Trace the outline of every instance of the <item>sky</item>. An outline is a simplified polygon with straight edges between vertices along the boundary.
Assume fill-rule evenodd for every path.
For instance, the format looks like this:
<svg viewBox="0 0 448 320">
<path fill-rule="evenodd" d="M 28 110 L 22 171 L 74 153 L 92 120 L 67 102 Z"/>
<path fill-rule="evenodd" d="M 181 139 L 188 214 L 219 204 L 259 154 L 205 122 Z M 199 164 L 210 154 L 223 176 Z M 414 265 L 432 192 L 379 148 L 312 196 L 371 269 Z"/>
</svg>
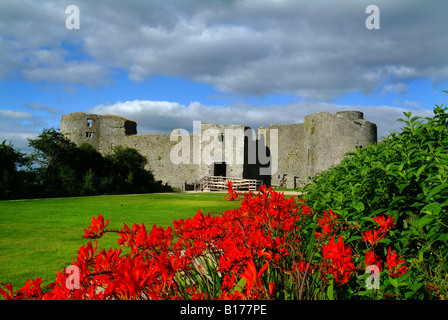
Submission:
<svg viewBox="0 0 448 320">
<path fill-rule="evenodd" d="M 303 122 L 305 115 L 323 111 L 360 110 L 366 119 L 378 125 L 378 139 L 403 126 L 397 120 L 410 110 L 414 116 L 430 117 L 434 106 L 448 101 L 448 59 L 448 26 L 447 22 L 448 0 L 313 0 L 156 0 L 142 1 L 88 0 L 82 1 L 0 0 L 0 142 L 6 140 L 23 152 L 30 152 L 27 138 L 35 138 L 45 128 L 59 128 L 61 115 L 74 112 L 119 115 L 138 122 L 137 133 L 169 133 L 177 127 L 192 131 L 193 120 L 221 124 L 244 124 L 255 128 L 271 124 Z M 365 10 L 370 5 L 377 5 L 379 19 L 371 21 L 373 12 Z M 366 28 L 366 21 L 378 23 L 379 29 Z M 75 12 L 65 9 L 74 4 L 79 10 L 79 21 Z"/>
</svg>

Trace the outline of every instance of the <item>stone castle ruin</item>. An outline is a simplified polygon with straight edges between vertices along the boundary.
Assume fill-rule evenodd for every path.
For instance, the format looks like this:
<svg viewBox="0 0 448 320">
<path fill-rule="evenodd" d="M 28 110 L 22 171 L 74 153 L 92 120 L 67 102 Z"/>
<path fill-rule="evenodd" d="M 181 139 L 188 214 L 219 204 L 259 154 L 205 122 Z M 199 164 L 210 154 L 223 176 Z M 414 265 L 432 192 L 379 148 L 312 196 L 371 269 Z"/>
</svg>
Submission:
<svg viewBox="0 0 448 320">
<path fill-rule="evenodd" d="M 347 152 L 354 151 L 356 146 L 363 147 L 377 142 L 377 128 L 375 124 L 363 119 L 363 113 L 358 111 L 342 111 L 334 113 L 320 112 L 306 116 L 304 123 L 270 125 L 266 128 L 261 127 L 255 131 L 244 125 L 221 125 L 199 122 L 194 125 L 193 134 L 181 129 L 176 129 L 170 134 L 153 134 L 137 135 L 137 122 L 119 116 L 88 114 L 80 112 L 62 115 L 60 131 L 77 145 L 85 142 L 91 144 L 103 155 L 111 152 L 114 146 L 121 145 L 135 148 L 148 159 L 147 169 L 151 170 L 156 180 L 174 188 L 184 189 L 209 176 L 220 176 L 237 179 L 256 179 L 274 187 L 294 188 L 303 186 L 320 172 L 339 163 Z"/>
</svg>

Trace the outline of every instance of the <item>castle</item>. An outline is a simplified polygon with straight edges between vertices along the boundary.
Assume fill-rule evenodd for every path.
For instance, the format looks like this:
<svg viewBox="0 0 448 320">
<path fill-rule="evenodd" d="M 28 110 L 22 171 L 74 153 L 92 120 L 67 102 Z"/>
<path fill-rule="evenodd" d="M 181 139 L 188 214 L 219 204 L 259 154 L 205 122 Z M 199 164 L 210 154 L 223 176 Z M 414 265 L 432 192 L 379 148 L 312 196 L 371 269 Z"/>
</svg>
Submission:
<svg viewBox="0 0 448 320">
<path fill-rule="evenodd" d="M 273 124 L 266 128 L 261 127 L 254 131 L 246 125 L 219 125 L 207 123 L 198 123 L 192 134 L 183 129 L 176 129 L 170 134 L 153 134 L 137 135 L 137 122 L 119 116 L 88 114 L 80 112 L 62 115 L 60 131 L 77 145 L 86 142 L 92 145 L 102 154 L 110 153 L 114 146 L 121 145 L 135 148 L 148 159 L 147 167 L 154 175 L 155 179 L 174 188 L 185 189 L 187 185 L 193 184 L 205 176 L 220 176 L 262 180 L 265 184 L 280 187 L 294 188 L 303 186 L 320 172 L 340 162 L 346 153 L 355 150 L 356 146 L 362 147 L 377 142 L 377 128 L 375 124 L 363 119 L 363 113 L 358 111 L 341 111 L 336 113 L 322 112 L 306 115 L 304 123 L 286 124 Z"/>
</svg>

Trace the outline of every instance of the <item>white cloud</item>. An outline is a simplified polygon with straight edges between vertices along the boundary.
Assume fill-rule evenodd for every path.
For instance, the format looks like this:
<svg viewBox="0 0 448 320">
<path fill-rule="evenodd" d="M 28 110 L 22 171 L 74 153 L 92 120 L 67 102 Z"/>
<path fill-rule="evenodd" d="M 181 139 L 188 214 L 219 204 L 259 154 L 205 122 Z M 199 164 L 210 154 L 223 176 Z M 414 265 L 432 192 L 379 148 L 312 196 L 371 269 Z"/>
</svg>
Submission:
<svg viewBox="0 0 448 320">
<path fill-rule="evenodd" d="M 0 110 L 0 120 L 6 119 L 15 120 L 29 120 L 33 118 L 34 117 L 33 114 L 25 112 L 9 110 Z"/>
<path fill-rule="evenodd" d="M 262 95 L 280 93 L 292 94 L 306 98 L 327 100 L 357 90 L 367 93 L 383 89 L 384 93 L 403 90 L 404 81 L 426 77 L 436 81 L 446 81 L 448 77 L 448 63 L 445 55 L 448 50 L 446 16 L 448 2 L 441 0 L 428 2 L 413 0 L 376 0 L 381 12 L 381 30 L 369 30 L 365 29 L 365 8 L 371 3 L 367 0 L 357 1 L 242 0 L 238 1 L 211 0 L 207 1 L 186 0 L 156 1 L 77 1 L 81 14 L 81 30 L 69 30 L 65 29 L 65 6 L 72 3 L 55 1 L 5 1 L 0 2 L 0 77 L 19 75 L 31 80 L 97 86 L 108 84 L 114 69 L 123 69 L 133 81 L 142 81 L 159 74 L 185 78 L 210 84 L 219 90 L 243 95 L 248 94 Z M 75 60 L 64 47 L 66 43 L 78 49 L 82 55 Z"/>
<path fill-rule="evenodd" d="M 401 101 L 403 100 L 396 100 L 398 101 L 394 101 L 394 104 L 398 106 L 402 106 L 407 107 L 411 110 L 420 110 L 421 108 L 421 104 L 415 101 L 407 100 Z"/>
<path fill-rule="evenodd" d="M 391 93 L 406 94 L 407 94 L 407 87 L 405 84 L 401 83 L 396 83 L 398 84 L 389 84 L 384 86 L 382 90 L 381 94 L 386 95 Z"/>
</svg>

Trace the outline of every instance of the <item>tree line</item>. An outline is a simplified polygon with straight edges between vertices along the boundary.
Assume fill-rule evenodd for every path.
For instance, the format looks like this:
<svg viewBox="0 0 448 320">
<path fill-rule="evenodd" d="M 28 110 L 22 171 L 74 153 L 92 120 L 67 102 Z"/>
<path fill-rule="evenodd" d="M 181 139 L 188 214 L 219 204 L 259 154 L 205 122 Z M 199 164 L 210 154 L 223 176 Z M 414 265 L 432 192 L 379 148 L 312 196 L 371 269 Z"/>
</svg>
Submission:
<svg viewBox="0 0 448 320">
<path fill-rule="evenodd" d="M 56 129 L 52 128 L 43 130 L 36 139 L 28 139 L 29 145 L 34 151 L 28 155 L 14 149 L 13 145 L 4 141 L 0 144 L 0 199 L 13 199 L 74 196 L 84 196 L 106 194 L 141 193 L 157 192 L 161 187 L 154 179 L 153 174 L 144 168 L 148 160 L 134 148 L 119 146 L 114 147 L 112 153 L 102 156 L 92 145 L 85 143 L 77 146 Z"/>
</svg>

